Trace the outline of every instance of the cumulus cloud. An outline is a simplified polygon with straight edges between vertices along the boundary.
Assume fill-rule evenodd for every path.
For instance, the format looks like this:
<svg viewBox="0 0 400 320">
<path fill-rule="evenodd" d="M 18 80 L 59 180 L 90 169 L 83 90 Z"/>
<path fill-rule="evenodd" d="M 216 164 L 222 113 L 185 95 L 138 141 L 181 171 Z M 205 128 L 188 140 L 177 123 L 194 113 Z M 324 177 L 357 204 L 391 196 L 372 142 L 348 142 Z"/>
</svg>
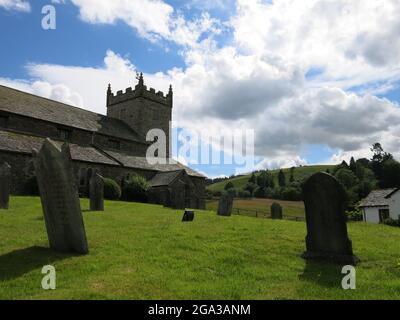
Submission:
<svg viewBox="0 0 400 320">
<path fill-rule="evenodd" d="M 25 12 L 30 12 L 31 9 L 29 1 L 25 0 L 0 0 L 0 7 L 2 7 L 6 9 L 7 10 L 11 10 Z"/>
<path fill-rule="evenodd" d="M 187 21 L 184 16 L 176 12 L 172 6 L 160 0 L 115 0 L 111 1 L 105 0 L 70 0 L 80 9 L 80 17 L 83 21 L 94 24 L 114 24 L 119 21 L 124 22 L 138 32 L 139 35 L 152 41 L 156 41 L 162 39 L 173 41 L 181 45 L 190 46 L 195 46 L 201 35 L 207 32 L 218 33 L 217 20 L 212 18 L 206 13 L 195 19 Z"/>
</svg>

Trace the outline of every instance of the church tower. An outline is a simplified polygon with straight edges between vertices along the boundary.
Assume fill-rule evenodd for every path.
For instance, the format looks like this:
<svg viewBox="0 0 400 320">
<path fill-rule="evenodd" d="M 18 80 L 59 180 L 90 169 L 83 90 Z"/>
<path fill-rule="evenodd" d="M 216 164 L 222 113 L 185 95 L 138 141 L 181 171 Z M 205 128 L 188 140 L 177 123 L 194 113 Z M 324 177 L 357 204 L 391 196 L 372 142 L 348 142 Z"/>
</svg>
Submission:
<svg viewBox="0 0 400 320">
<path fill-rule="evenodd" d="M 166 149 L 167 159 L 170 155 L 170 123 L 172 120 L 173 96 L 172 86 L 170 86 L 169 91 L 167 95 L 160 91 L 156 92 L 152 87 L 148 90 L 144 83 L 143 74 L 141 73 L 138 79 L 138 83 L 134 89 L 128 87 L 125 92 L 119 90 L 116 95 L 112 92 L 110 84 L 107 91 L 107 116 L 119 119 L 125 122 L 145 140 L 148 132 L 153 129 L 160 129 L 165 132 L 167 140 L 167 151 Z"/>
</svg>

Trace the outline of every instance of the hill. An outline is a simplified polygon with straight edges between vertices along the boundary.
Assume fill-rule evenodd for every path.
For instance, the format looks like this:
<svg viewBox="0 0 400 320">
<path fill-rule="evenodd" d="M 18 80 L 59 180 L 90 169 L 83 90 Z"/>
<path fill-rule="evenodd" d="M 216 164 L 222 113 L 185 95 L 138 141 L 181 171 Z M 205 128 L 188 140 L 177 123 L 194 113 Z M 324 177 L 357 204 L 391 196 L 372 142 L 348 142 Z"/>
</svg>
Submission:
<svg viewBox="0 0 400 320">
<path fill-rule="evenodd" d="M 238 216 L 227 218 L 217 216 L 215 212 L 197 211 L 194 223 L 181 223 L 182 212 L 176 211 L 153 205 L 118 202 L 105 202 L 106 211 L 102 213 L 87 212 L 88 200 L 81 200 L 90 251 L 88 256 L 78 256 L 55 253 L 49 250 L 39 198 L 12 197 L 10 211 L 0 211 L 0 299 L 400 299 L 400 229 L 381 225 L 370 225 L 362 223 L 349 223 L 349 232 L 355 252 L 363 261 L 357 268 L 357 290 L 344 291 L 341 287 L 341 267 L 314 262 L 305 262 L 300 256 L 305 247 L 306 226 L 304 222 L 276 221 Z M 57 290 L 45 291 L 41 289 L 42 266 L 52 264 L 57 270 Z"/>
<path fill-rule="evenodd" d="M 315 166 L 310 166 L 296 167 L 294 173 L 294 178 L 297 180 L 301 180 L 306 177 L 320 171 L 325 171 L 328 169 L 332 169 L 335 167 L 331 165 L 319 165 Z M 243 188 L 247 183 L 251 176 L 250 174 L 245 176 L 241 176 L 230 179 L 210 185 L 206 188 L 213 192 L 220 191 L 224 190 L 225 185 L 229 182 L 232 182 L 236 188 Z M 278 176 L 279 170 L 271 170 L 272 175 L 273 174 L 276 185 L 278 184 Z M 290 169 L 288 168 L 283 170 L 288 181 L 290 174 Z"/>
</svg>

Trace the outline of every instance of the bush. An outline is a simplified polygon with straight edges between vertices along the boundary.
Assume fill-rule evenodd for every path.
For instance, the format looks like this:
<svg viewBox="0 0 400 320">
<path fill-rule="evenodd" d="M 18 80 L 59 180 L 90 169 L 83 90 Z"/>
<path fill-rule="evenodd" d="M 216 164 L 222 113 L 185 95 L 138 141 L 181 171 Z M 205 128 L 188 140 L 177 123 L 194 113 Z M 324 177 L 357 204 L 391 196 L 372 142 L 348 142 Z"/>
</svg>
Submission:
<svg viewBox="0 0 400 320">
<path fill-rule="evenodd" d="M 39 195 L 39 189 L 37 181 L 36 176 L 32 176 L 32 177 L 26 180 L 24 190 L 24 194 L 28 195 L 37 196 Z"/>
<path fill-rule="evenodd" d="M 254 195 L 257 198 L 267 198 L 267 189 L 265 188 L 259 187 L 255 190 Z"/>
<path fill-rule="evenodd" d="M 212 193 L 213 197 L 221 197 L 222 193 L 221 191 L 213 191 Z"/>
<path fill-rule="evenodd" d="M 147 202 L 147 191 L 149 190 L 150 186 L 148 182 L 144 177 L 140 176 L 132 176 L 125 184 L 123 189 L 124 197 L 127 201 L 143 202 Z"/>
<path fill-rule="evenodd" d="M 247 199 L 251 198 L 251 195 L 249 191 L 245 190 L 240 190 L 239 193 L 238 192 L 240 198 Z"/>
<path fill-rule="evenodd" d="M 354 210 L 348 211 L 346 213 L 347 217 L 349 221 L 363 221 L 363 215 L 361 211 L 357 206 Z"/>
<path fill-rule="evenodd" d="M 231 189 L 227 189 L 226 192 L 227 194 L 234 198 L 237 197 L 238 191 L 234 188 L 229 188 Z"/>
<path fill-rule="evenodd" d="M 301 201 L 302 199 L 302 194 L 301 190 L 291 187 L 287 187 L 289 188 L 284 188 L 281 193 L 281 197 L 283 200 L 292 201 Z"/>
<path fill-rule="evenodd" d="M 396 219 L 389 218 L 385 220 L 384 223 L 386 225 L 394 227 L 400 227 L 400 219 L 394 220 Z"/>
<path fill-rule="evenodd" d="M 224 189 L 226 190 L 233 189 L 234 188 L 234 184 L 232 182 L 228 182 L 225 186 Z"/>
<path fill-rule="evenodd" d="M 121 198 L 121 194 L 122 192 L 120 187 L 117 182 L 112 179 L 106 178 L 104 178 L 104 198 L 108 200 L 117 200 Z"/>
</svg>

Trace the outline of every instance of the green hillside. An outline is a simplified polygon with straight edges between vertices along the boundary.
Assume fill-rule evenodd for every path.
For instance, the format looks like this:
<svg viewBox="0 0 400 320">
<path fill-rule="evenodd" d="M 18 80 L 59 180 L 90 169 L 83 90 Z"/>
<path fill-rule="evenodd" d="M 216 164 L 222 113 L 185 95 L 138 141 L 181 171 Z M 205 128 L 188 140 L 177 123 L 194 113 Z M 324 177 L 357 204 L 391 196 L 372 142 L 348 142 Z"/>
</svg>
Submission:
<svg viewBox="0 0 400 320">
<path fill-rule="evenodd" d="M 10 211 L 0 211 L 0 299 L 260 299 L 400 299 L 400 228 L 360 223 L 349 223 L 349 232 L 355 253 L 363 260 L 357 268 L 357 290 L 343 290 L 341 286 L 342 276 L 341 267 L 317 262 L 305 262 L 300 256 L 305 248 L 306 227 L 305 222 L 277 221 L 239 216 L 221 217 L 210 211 L 197 211 L 195 221 L 191 223 L 181 223 L 182 212 L 152 205 L 118 202 L 105 202 L 106 212 L 95 213 L 87 211 L 89 201 L 81 200 L 90 251 L 90 255 L 82 256 L 60 254 L 49 250 L 39 198 L 12 197 Z M 57 271 L 57 290 L 45 291 L 41 288 L 42 266 L 52 264 Z"/>
<path fill-rule="evenodd" d="M 294 172 L 294 177 L 296 180 L 300 180 L 304 178 L 317 172 L 324 171 L 328 169 L 333 169 L 334 166 L 330 165 L 319 165 L 315 166 L 311 166 L 297 167 Z M 251 176 L 252 175 L 245 175 L 247 176 L 242 176 L 234 178 L 217 183 L 211 185 L 206 188 L 213 192 L 220 191 L 224 190 L 225 185 L 229 182 L 232 182 L 236 188 L 243 188 L 247 183 Z M 279 170 L 274 170 L 270 172 L 273 174 L 276 184 L 278 184 L 278 174 Z M 289 179 L 290 175 L 290 169 L 283 169 L 287 180 Z"/>
</svg>

